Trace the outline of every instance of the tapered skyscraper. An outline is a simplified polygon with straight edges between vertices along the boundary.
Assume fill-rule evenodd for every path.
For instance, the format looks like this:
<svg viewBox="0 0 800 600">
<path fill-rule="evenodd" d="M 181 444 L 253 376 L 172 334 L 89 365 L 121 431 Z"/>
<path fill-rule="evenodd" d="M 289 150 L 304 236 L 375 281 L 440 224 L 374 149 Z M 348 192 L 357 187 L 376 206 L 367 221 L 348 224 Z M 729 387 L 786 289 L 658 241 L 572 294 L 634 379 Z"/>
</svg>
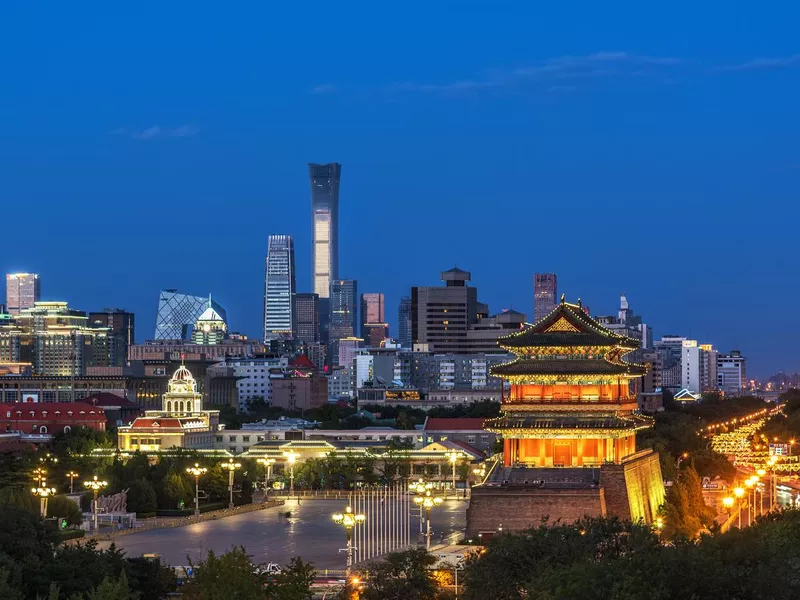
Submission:
<svg viewBox="0 0 800 600">
<path fill-rule="evenodd" d="M 329 298 L 331 281 L 338 278 L 338 212 L 341 165 L 337 163 L 321 164 L 309 163 L 312 213 L 312 257 L 313 291 L 322 299 Z"/>
<path fill-rule="evenodd" d="M 294 298 L 296 291 L 294 249 L 292 235 L 270 235 L 268 241 L 268 250 L 266 262 L 264 303 L 264 340 L 291 337 L 295 328 L 295 313 Z"/>
<path fill-rule="evenodd" d="M 30 273 L 10 273 L 6 275 L 6 308 L 8 313 L 12 315 L 19 315 L 21 310 L 34 307 L 34 303 L 40 301 L 40 280 L 38 274 Z"/>
</svg>

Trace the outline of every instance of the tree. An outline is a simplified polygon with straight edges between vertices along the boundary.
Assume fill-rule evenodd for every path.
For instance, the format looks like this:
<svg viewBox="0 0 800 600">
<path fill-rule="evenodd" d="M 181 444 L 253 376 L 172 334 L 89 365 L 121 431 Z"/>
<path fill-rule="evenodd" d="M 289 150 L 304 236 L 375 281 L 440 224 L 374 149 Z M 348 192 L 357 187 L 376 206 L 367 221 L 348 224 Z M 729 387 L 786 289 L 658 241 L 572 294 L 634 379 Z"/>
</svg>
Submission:
<svg viewBox="0 0 800 600">
<path fill-rule="evenodd" d="M 418 548 L 389 554 L 386 558 L 367 571 L 365 587 L 361 597 L 367 600 L 431 600 L 436 597 L 437 589 L 436 582 L 430 569 L 436 562 L 435 557 L 422 548 Z M 489 594 L 486 598 L 494 597 Z"/>
<path fill-rule="evenodd" d="M 710 527 L 714 523 L 715 517 L 714 510 L 706 505 L 703 498 L 701 481 L 696 471 L 690 466 L 680 471 L 672 486 L 668 489 L 664 506 L 661 511 L 664 518 L 664 527 L 663 534 L 666 539 L 672 539 L 676 537 L 691 539 L 695 538 L 702 529 Z"/>
<path fill-rule="evenodd" d="M 126 558 L 126 572 L 131 588 L 140 594 L 139 600 L 160 600 L 177 589 L 177 578 L 174 570 L 157 559 L 141 557 Z"/>
<path fill-rule="evenodd" d="M 127 579 L 124 573 L 117 579 L 113 579 L 108 577 L 104 578 L 100 585 L 91 590 L 87 596 L 87 600 L 132 600 L 137 598 L 138 595 L 130 594 Z"/>
<path fill-rule="evenodd" d="M 69 498 L 62 495 L 57 495 L 48 499 L 47 508 L 47 517 L 66 518 L 68 525 L 76 526 L 81 524 L 83 517 L 82 513 L 78 504 Z"/>
<path fill-rule="evenodd" d="M 313 565 L 304 561 L 298 557 L 293 557 L 288 565 L 284 568 L 268 582 L 266 587 L 267 597 L 271 600 L 306 600 L 313 597 L 311 587 L 314 581 L 315 573 Z"/>
<path fill-rule="evenodd" d="M 157 509 L 157 496 L 152 484 L 147 480 L 142 478 L 133 482 L 128 489 L 127 503 L 127 507 L 130 512 L 143 513 L 154 513 Z"/>
<path fill-rule="evenodd" d="M 171 470 L 164 479 L 161 490 L 161 499 L 159 503 L 162 508 L 176 508 L 180 503 L 189 504 L 191 501 L 193 490 L 183 473 Z"/>
<path fill-rule="evenodd" d="M 244 547 L 234 547 L 229 551 L 218 556 L 213 550 L 209 552 L 205 560 L 196 564 L 189 560 L 193 573 L 191 578 L 182 590 L 184 598 L 188 600 L 228 600 L 234 598 L 238 600 L 260 600 L 265 597 L 264 588 L 266 581 L 265 577 L 257 573 Z"/>
</svg>

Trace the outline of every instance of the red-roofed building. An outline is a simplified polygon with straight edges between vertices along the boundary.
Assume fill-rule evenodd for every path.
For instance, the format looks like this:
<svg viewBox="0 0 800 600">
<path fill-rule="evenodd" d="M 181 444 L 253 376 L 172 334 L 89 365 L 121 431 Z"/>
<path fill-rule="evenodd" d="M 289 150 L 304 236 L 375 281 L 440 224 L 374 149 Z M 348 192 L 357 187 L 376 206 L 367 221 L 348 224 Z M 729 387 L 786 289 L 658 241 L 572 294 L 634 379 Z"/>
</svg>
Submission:
<svg viewBox="0 0 800 600">
<path fill-rule="evenodd" d="M 484 418 L 445 418 L 427 417 L 423 427 L 423 434 L 422 445 L 433 443 L 450 441 L 458 443 L 460 442 L 484 453 L 491 454 L 493 448 L 498 435 L 484 429 Z"/>
<path fill-rule="evenodd" d="M 0 404 L 0 431 L 5 432 L 18 431 L 27 434 L 31 433 L 52 434 L 63 431 L 68 433 L 72 428 L 84 426 L 99 431 L 106 431 L 106 420 L 105 411 L 101 408 L 85 402 L 24 403 Z"/>
<path fill-rule="evenodd" d="M 108 426 L 113 427 L 130 424 L 134 419 L 142 413 L 142 408 L 141 406 L 115 394 L 100 392 L 87 397 L 83 401 L 105 410 Z"/>
</svg>

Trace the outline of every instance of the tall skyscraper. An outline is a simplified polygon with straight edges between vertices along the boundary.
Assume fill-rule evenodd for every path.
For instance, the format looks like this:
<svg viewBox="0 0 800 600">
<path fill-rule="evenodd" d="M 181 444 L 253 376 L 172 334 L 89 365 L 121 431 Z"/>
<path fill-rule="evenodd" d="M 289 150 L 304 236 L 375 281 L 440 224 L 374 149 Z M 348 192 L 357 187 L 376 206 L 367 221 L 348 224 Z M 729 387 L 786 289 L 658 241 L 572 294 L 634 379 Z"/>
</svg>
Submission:
<svg viewBox="0 0 800 600">
<path fill-rule="evenodd" d="M 268 248 L 265 275 L 264 312 L 264 340 L 291 337 L 295 329 L 294 296 L 296 292 L 294 251 L 293 238 L 289 235 L 270 235 L 268 241 Z"/>
<path fill-rule="evenodd" d="M 90 312 L 88 319 L 89 327 L 100 327 L 109 329 L 109 338 L 116 347 L 114 354 L 115 360 L 114 366 L 124 366 L 127 359 L 127 348 L 135 343 L 134 328 L 134 314 L 118 308 L 104 308 L 102 312 Z"/>
<path fill-rule="evenodd" d="M 297 340 L 304 343 L 316 343 L 320 341 L 320 300 L 318 295 L 314 293 L 296 293 L 294 298 L 296 328 L 293 337 Z"/>
<path fill-rule="evenodd" d="M 312 278 L 313 292 L 320 297 L 320 316 L 321 342 L 329 343 L 328 335 L 330 308 L 329 300 L 332 281 L 338 278 L 338 214 L 341 165 L 337 163 L 319 164 L 309 163 L 309 170 L 311 197 L 312 231 Z"/>
<path fill-rule="evenodd" d="M 22 309 L 33 308 L 35 302 L 40 301 L 41 292 L 39 275 L 34 273 L 10 273 L 6 275 L 6 307 L 8 314 L 15 315 L 19 315 Z"/>
<path fill-rule="evenodd" d="M 385 321 L 385 298 L 383 293 L 365 293 L 361 295 L 360 309 L 361 317 L 361 337 L 368 347 L 379 347 L 384 340 L 388 337 L 388 325 Z"/>
<path fill-rule="evenodd" d="M 411 297 L 403 297 L 400 301 L 398 311 L 398 341 L 402 348 L 412 348 L 412 316 L 411 308 L 412 304 Z"/>
<path fill-rule="evenodd" d="M 191 329 L 207 308 L 211 307 L 221 316 L 223 320 L 227 321 L 226 311 L 217 302 L 212 300 L 211 296 L 207 297 L 201 297 L 178 293 L 175 289 L 160 291 L 154 340 L 190 340 Z"/>
<path fill-rule="evenodd" d="M 329 364 L 334 365 L 339 365 L 338 352 L 338 341 L 343 338 L 350 338 L 355 337 L 357 324 L 357 307 L 356 303 L 357 293 L 357 282 L 353 280 L 332 280 L 330 292 L 329 343 Z"/>
<path fill-rule="evenodd" d="M 535 273 L 534 278 L 534 324 L 551 312 L 555 308 L 557 293 L 557 277 L 555 273 Z"/>
</svg>

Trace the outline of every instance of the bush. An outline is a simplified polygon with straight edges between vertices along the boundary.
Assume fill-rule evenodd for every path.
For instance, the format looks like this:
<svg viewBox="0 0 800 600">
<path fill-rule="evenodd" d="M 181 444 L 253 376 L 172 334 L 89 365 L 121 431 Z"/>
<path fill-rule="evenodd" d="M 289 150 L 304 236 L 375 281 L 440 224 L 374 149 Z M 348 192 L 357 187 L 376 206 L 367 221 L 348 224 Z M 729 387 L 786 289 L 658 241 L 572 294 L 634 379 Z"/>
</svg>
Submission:
<svg viewBox="0 0 800 600">
<path fill-rule="evenodd" d="M 82 513 L 78 505 L 70 499 L 62 495 L 57 495 L 48 499 L 47 508 L 47 517 L 66 518 L 69 525 L 76 526 L 81 524 L 82 520 Z"/>
<path fill-rule="evenodd" d="M 78 539 L 84 537 L 86 532 L 82 530 L 71 529 L 69 530 L 60 530 L 55 534 L 55 538 L 57 542 L 62 542 L 73 539 Z"/>
<path fill-rule="evenodd" d="M 129 488 L 127 505 L 129 511 L 138 513 L 142 512 L 144 513 L 155 512 L 157 509 L 157 500 L 156 493 L 151 483 L 145 479 L 141 478 L 134 482 Z"/>
</svg>

